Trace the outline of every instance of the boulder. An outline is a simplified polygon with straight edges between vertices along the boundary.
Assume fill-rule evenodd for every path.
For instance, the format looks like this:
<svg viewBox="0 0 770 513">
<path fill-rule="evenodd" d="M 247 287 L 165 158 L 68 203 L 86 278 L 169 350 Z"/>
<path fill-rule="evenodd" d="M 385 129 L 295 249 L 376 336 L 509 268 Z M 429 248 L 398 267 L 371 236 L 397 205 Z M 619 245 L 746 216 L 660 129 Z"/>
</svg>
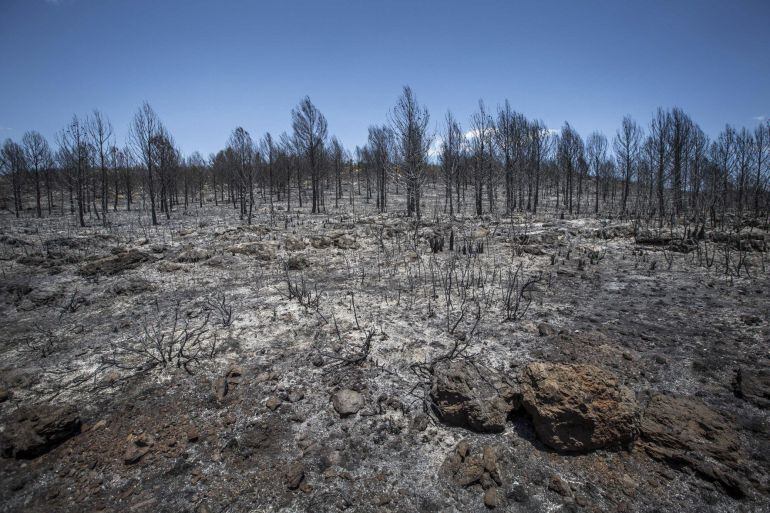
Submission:
<svg viewBox="0 0 770 513">
<path fill-rule="evenodd" d="M 358 249 L 359 246 L 355 239 L 352 235 L 347 234 L 343 234 L 333 239 L 333 243 L 335 247 L 346 250 L 349 249 Z"/>
<path fill-rule="evenodd" d="M 286 263 L 286 268 L 289 270 L 302 270 L 308 267 L 308 261 L 304 256 L 300 255 L 292 255 L 287 258 Z"/>
<path fill-rule="evenodd" d="M 742 367 L 737 369 L 733 386 L 736 396 L 748 401 L 761 408 L 766 409 L 770 408 L 770 372 L 767 368 L 763 369 L 751 369 Z"/>
<path fill-rule="evenodd" d="M 42 405 L 32 408 L 23 408 L 14 413 L 4 427 L 0 436 L 0 450 L 4 457 L 11 457 L 19 459 L 32 459 L 48 452 L 66 440 L 80 433 L 81 429 L 81 420 L 76 409 L 71 406 L 60 407 Z"/>
<path fill-rule="evenodd" d="M 147 280 L 140 277 L 128 277 L 130 278 L 120 279 L 113 284 L 110 288 L 114 295 L 135 295 L 152 290 L 154 286 Z"/>
<path fill-rule="evenodd" d="M 287 251 L 300 251 L 304 250 L 306 246 L 306 242 L 302 239 L 294 237 L 286 237 L 284 242 L 284 246 Z"/>
<path fill-rule="evenodd" d="M 305 470 L 304 465 L 300 462 L 295 462 L 286 466 L 284 473 L 284 480 L 287 488 L 291 490 L 295 490 L 301 486 L 305 479 Z"/>
<path fill-rule="evenodd" d="M 747 494 L 747 486 L 740 474 L 745 474 L 745 461 L 741 451 L 737 432 L 733 429 L 734 422 L 696 399 L 659 394 L 652 397 L 648 403 L 641 420 L 640 431 L 642 441 L 645 451 L 653 458 L 678 466 L 688 467 L 710 481 L 719 482 L 727 492 L 736 497 L 741 497 Z"/>
<path fill-rule="evenodd" d="M 358 392 L 348 389 L 344 389 L 335 393 L 332 398 L 333 407 L 342 418 L 356 413 L 364 406 L 365 402 L 364 397 Z"/>
<path fill-rule="evenodd" d="M 274 260 L 276 257 L 276 249 L 274 244 L 263 242 L 249 242 L 234 245 L 227 248 L 227 251 L 234 254 L 241 254 L 253 256 L 259 260 L 266 261 Z"/>
<path fill-rule="evenodd" d="M 208 251 L 188 246 L 181 250 L 176 257 L 174 261 L 181 263 L 195 263 L 206 260 L 212 257 L 212 254 Z"/>
<path fill-rule="evenodd" d="M 310 238 L 311 245 L 316 249 L 324 249 L 332 246 L 333 242 L 331 238 L 327 236 L 321 235 L 315 235 Z"/>
<path fill-rule="evenodd" d="M 632 392 L 620 384 L 614 375 L 607 371 L 591 365 L 544 363 L 530 363 L 522 373 L 522 403 L 526 411 L 531 415 L 538 438 L 547 445 L 559 451 L 580 452 L 609 447 L 629 445 L 638 435 L 638 408 Z"/>
<path fill-rule="evenodd" d="M 464 361 L 455 361 L 438 364 L 434 369 L 432 378 L 431 397 L 437 417 L 445 424 L 461 427 L 474 431 L 491 433 L 503 431 L 510 412 L 518 406 L 517 396 L 513 388 L 482 368 Z"/>
<path fill-rule="evenodd" d="M 543 322 L 539 324 L 538 323 L 537 328 L 539 336 L 543 337 L 548 336 L 553 336 L 558 334 L 558 329 L 552 325 L 544 322 Z"/>
<path fill-rule="evenodd" d="M 673 239 L 671 232 L 661 231 L 644 230 L 636 233 L 635 241 L 637 244 L 652 245 L 669 245 Z"/>
<path fill-rule="evenodd" d="M 124 271 L 136 268 L 146 262 L 153 260 L 151 256 L 138 250 L 132 249 L 127 251 L 123 251 L 113 255 L 95 260 L 87 263 L 82 266 L 79 271 L 80 274 L 87 277 L 94 276 L 113 275 L 118 274 Z"/>
</svg>

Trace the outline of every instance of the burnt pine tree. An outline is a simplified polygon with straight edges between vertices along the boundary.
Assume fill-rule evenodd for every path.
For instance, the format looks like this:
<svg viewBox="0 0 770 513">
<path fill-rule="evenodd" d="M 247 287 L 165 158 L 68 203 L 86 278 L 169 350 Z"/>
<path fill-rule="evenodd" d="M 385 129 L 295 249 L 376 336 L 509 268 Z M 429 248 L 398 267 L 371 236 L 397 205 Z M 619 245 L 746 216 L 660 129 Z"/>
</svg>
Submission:
<svg viewBox="0 0 770 513">
<path fill-rule="evenodd" d="M 327 121 L 321 112 L 314 106 L 307 95 L 292 112 L 292 123 L 294 143 L 299 154 L 304 158 L 311 175 L 312 201 L 311 214 L 320 212 L 321 179 L 320 181 L 322 153 L 327 135 Z"/>
</svg>

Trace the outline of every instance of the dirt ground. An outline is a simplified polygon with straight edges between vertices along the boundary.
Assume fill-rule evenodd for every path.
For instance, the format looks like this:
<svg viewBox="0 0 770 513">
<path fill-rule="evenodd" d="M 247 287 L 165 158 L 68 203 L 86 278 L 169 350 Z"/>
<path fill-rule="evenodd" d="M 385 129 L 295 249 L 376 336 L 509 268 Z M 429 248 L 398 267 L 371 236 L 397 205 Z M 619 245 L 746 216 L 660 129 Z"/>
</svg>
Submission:
<svg viewBox="0 0 770 513">
<path fill-rule="evenodd" d="M 326 214 L 260 210 L 249 227 L 230 208 L 208 206 L 151 226 L 135 212 L 114 213 L 109 226 L 72 227 L 70 219 L 16 220 L 4 213 L 0 243 L 0 425 L 4 456 L 0 461 L 0 510 L 10 512 L 154 511 L 227 512 L 288 511 L 615 511 L 745 512 L 770 510 L 770 300 L 766 225 L 751 228 L 752 247 L 714 232 L 683 251 L 665 230 L 643 238 L 631 222 L 550 216 L 453 220 L 441 216 L 416 223 L 395 213 L 378 214 L 366 209 Z M 613 390 L 628 390 L 634 425 L 620 426 L 633 441 L 576 451 L 545 438 L 537 417 L 573 390 L 600 390 L 580 381 L 585 365 L 600 368 Z M 504 380 L 513 390 L 492 433 L 445 421 L 436 406 L 437 368 L 450 360 L 475 368 L 484 381 Z M 528 401 L 524 378 L 534 362 L 561 364 L 547 402 Z M 588 400 L 600 413 L 559 405 L 562 421 L 607 422 L 614 440 L 616 407 L 597 405 L 592 391 Z M 188 344 L 185 355 L 153 350 L 153 343 L 168 343 L 175 314 L 178 338 Z M 444 245 L 433 254 L 430 243 Z"/>
</svg>

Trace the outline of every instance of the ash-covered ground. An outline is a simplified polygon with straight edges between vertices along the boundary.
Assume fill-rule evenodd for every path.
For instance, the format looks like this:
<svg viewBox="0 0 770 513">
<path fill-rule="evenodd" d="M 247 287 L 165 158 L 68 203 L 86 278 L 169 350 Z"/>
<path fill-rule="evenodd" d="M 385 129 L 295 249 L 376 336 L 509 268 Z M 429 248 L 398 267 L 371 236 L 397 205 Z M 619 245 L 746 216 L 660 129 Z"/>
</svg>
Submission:
<svg viewBox="0 0 770 513">
<path fill-rule="evenodd" d="M 770 237 L 761 222 L 739 231 L 655 230 L 629 222 L 549 216 L 419 221 L 364 209 L 333 214 L 260 210 L 249 227 L 229 208 L 208 206 L 149 226 L 146 217 L 130 211 L 111 214 L 109 226 L 73 227 L 71 219 L 15 220 L 4 214 L 0 244 L 0 439 L 0 511 L 49 512 L 458 511 L 667 511 L 690 512 L 768 511 L 770 463 L 770 340 L 767 245 Z"/>
</svg>

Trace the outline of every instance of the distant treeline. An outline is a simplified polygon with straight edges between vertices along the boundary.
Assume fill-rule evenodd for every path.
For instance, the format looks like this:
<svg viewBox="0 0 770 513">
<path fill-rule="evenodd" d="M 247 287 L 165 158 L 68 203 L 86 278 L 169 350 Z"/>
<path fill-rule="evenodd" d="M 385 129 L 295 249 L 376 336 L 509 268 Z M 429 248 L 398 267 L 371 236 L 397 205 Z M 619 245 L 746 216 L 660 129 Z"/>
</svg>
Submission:
<svg viewBox="0 0 770 513">
<path fill-rule="evenodd" d="M 448 112 L 437 135 L 429 130 L 430 115 L 406 86 L 384 125 L 370 126 L 366 145 L 349 152 L 337 138 L 329 135 L 326 119 L 306 96 L 291 113 L 291 132 L 255 138 L 240 126 L 232 131 L 226 148 L 205 158 L 197 152 L 184 156 L 148 102 L 137 110 L 124 145 L 118 146 L 110 122 L 99 110 L 84 118 L 75 117 L 57 134 L 53 147 L 38 131 L 27 132 L 20 141 L 4 140 L 0 157 L 2 175 L 0 207 L 17 215 L 74 215 L 83 227 L 87 217 L 108 224 L 111 210 L 147 210 L 154 225 L 173 211 L 213 203 L 233 206 L 245 222 L 251 223 L 255 206 L 310 207 L 311 213 L 328 212 L 363 200 L 382 212 L 397 209 L 416 218 L 424 215 L 429 190 L 434 192 L 429 205 L 433 214 L 468 215 L 535 213 L 544 209 L 565 215 L 607 215 L 673 224 L 682 221 L 713 224 L 767 214 L 770 152 L 770 121 L 760 122 L 753 130 L 728 126 L 712 141 L 682 109 L 658 110 L 646 128 L 626 116 L 610 142 L 603 133 L 593 132 L 584 138 L 566 122 L 558 132 L 511 109 L 508 101 L 491 113 L 482 101 L 465 128 Z"/>
</svg>

